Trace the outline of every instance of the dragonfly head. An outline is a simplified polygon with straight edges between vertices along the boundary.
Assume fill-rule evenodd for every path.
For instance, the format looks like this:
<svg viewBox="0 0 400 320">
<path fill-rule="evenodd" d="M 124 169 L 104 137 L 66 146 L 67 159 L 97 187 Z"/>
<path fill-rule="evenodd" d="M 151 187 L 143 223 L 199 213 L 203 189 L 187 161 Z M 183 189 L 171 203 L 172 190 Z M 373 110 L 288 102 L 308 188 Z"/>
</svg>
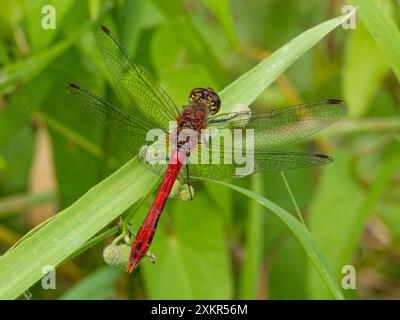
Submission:
<svg viewBox="0 0 400 320">
<path fill-rule="evenodd" d="M 207 89 L 205 88 L 196 88 L 192 90 L 189 97 L 189 101 L 191 104 L 196 103 L 202 104 L 206 106 L 209 114 L 212 115 L 216 114 L 219 111 L 221 103 L 220 99 L 218 95 L 212 88 L 208 87 Z"/>
</svg>

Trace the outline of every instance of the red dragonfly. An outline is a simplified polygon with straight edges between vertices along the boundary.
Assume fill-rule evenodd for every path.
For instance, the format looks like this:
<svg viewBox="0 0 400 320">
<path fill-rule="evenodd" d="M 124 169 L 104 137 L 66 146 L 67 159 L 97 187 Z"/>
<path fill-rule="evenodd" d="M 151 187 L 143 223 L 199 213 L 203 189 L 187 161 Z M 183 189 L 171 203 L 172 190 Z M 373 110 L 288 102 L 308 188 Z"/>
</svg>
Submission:
<svg viewBox="0 0 400 320">
<path fill-rule="evenodd" d="M 332 158 L 326 155 L 316 153 L 288 152 L 277 151 L 278 147 L 298 142 L 337 121 L 347 113 L 347 107 L 343 101 L 334 99 L 323 100 L 280 109 L 257 112 L 248 110 L 217 114 L 222 104 L 218 95 L 212 88 L 196 88 L 191 91 L 187 105 L 180 111 L 170 97 L 151 77 L 134 62 L 130 55 L 108 28 L 99 25 L 96 35 L 96 40 L 116 89 L 123 104 L 123 108 L 118 108 L 103 100 L 91 92 L 73 83 L 69 83 L 69 91 L 101 122 L 109 126 L 123 145 L 134 155 L 153 146 L 155 141 L 148 141 L 147 136 L 152 129 L 157 128 L 166 135 L 169 146 L 165 163 L 153 163 L 146 158 L 142 159 L 145 166 L 164 177 L 153 204 L 138 232 L 133 244 L 127 271 L 132 272 L 151 245 L 156 229 L 158 221 L 176 179 L 180 179 L 189 183 L 189 176 L 219 180 L 237 176 L 238 169 L 243 167 L 243 163 L 235 162 L 235 151 L 221 152 L 217 153 L 217 161 L 205 164 L 191 161 L 201 156 L 212 153 L 216 150 L 221 151 L 224 146 L 211 144 L 213 135 L 204 143 L 202 133 L 203 129 L 220 130 L 231 133 L 232 138 L 238 131 L 244 135 L 244 131 L 251 129 L 252 145 L 251 152 L 252 172 L 278 171 L 322 165 L 331 162 Z M 186 128 L 195 132 L 197 143 L 189 139 L 180 140 L 177 138 Z M 171 121 L 175 123 L 173 127 L 169 126 Z"/>
</svg>

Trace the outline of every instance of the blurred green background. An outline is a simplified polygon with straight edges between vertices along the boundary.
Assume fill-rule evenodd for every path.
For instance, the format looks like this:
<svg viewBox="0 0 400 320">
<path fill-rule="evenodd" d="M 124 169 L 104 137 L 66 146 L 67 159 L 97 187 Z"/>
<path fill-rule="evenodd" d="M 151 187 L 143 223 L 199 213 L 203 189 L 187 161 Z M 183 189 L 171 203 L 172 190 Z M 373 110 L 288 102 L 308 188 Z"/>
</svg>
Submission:
<svg viewBox="0 0 400 320">
<path fill-rule="evenodd" d="M 212 86 L 219 91 L 297 35 L 322 22 L 340 15 L 345 1 L 217 0 L 122 0 L 118 1 L 30 0 L 12 1 L 0 0 L 0 25 L 0 253 L 4 254 L 21 237 L 41 222 L 72 204 L 86 192 L 130 159 L 123 147 L 67 94 L 66 83 L 75 82 L 118 105 L 118 99 L 114 94 L 93 35 L 97 24 L 104 24 L 116 34 L 138 63 L 151 73 L 179 105 L 184 104 L 192 87 Z M 330 166 L 286 172 L 286 177 L 308 227 L 340 284 L 342 267 L 351 263 L 357 271 L 356 289 L 343 290 L 347 299 L 373 299 L 400 298 L 400 93 L 399 81 L 386 57 L 358 17 L 355 30 L 337 28 L 303 56 L 258 98 L 252 107 L 259 109 L 276 108 L 324 98 L 344 99 L 350 108 L 348 117 L 315 137 L 312 141 L 292 150 L 320 151 L 334 156 L 335 162 Z M 156 265 L 145 258 L 138 271 L 130 275 L 109 266 L 103 261 L 103 250 L 114 237 L 105 239 L 57 269 L 57 289 L 45 290 L 38 283 L 29 290 L 33 299 L 175 299 L 317 299 L 331 298 L 329 291 L 308 261 L 302 248 L 281 222 L 254 201 L 216 184 L 195 181 L 195 201 L 169 200 L 151 249 L 157 258 Z M 295 215 L 296 210 L 280 173 L 270 173 L 232 181 L 264 196 Z M 43 30 L 41 8 L 48 3 L 56 7 L 56 30 Z M 400 12 L 397 1 L 382 0 L 383 9 L 399 26 Z M 138 209 L 133 226 L 138 227 L 154 199 L 151 195 Z M 26 257 L 26 263 L 35 258 L 33 254 Z"/>
</svg>

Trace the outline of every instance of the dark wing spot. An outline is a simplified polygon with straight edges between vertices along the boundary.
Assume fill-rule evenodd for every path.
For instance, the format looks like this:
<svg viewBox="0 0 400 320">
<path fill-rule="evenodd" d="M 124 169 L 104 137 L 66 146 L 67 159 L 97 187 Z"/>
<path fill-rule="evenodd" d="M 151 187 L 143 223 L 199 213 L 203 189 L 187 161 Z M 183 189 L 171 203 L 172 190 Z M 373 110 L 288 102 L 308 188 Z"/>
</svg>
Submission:
<svg viewBox="0 0 400 320">
<path fill-rule="evenodd" d="M 78 84 L 72 83 L 71 82 L 67 84 L 69 85 L 69 86 L 75 89 L 81 89 L 81 88 Z"/>
<path fill-rule="evenodd" d="M 108 34 L 110 33 L 110 30 L 106 27 L 104 25 L 100 25 L 99 28 L 100 30 Z"/>
<path fill-rule="evenodd" d="M 344 104 L 344 101 L 337 99 L 328 99 L 327 102 L 329 104 Z"/>
<path fill-rule="evenodd" d="M 327 155 L 318 153 L 316 153 L 312 154 L 316 157 L 321 159 L 322 162 L 323 160 L 325 164 L 333 162 L 333 158 Z"/>
</svg>

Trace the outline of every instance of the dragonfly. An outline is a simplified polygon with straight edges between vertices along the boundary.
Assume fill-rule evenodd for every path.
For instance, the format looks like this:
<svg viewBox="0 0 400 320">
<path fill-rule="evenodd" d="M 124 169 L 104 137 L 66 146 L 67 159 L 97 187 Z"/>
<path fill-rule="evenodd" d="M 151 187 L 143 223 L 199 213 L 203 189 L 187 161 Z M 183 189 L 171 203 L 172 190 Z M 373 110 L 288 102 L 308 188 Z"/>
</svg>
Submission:
<svg viewBox="0 0 400 320">
<path fill-rule="evenodd" d="M 121 103 L 118 107 L 113 105 L 75 83 L 69 83 L 69 92 L 101 123 L 108 126 L 122 144 L 135 156 L 139 154 L 143 164 L 163 178 L 154 201 L 133 242 L 127 270 L 130 274 L 137 266 L 149 249 L 156 231 L 158 221 L 176 180 L 186 182 L 190 186 L 190 178 L 199 178 L 217 180 L 244 176 L 257 172 L 278 171 L 324 165 L 333 161 L 331 157 L 320 153 L 279 151 L 280 147 L 300 142 L 322 129 L 336 122 L 347 113 L 346 103 L 337 99 L 326 99 L 284 108 L 272 109 L 265 111 L 238 110 L 229 112 L 219 112 L 223 101 L 212 88 L 195 88 L 190 92 L 187 104 L 179 108 L 168 94 L 149 74 L 136 64 L 130 54 L 123 46 L 118 39 L 107 27 L 100 25 L 95 32 L 96 41 Z M 224 144 L 214 143 L 217 131 L 225 131 L 233 136 L 238 132 L 242 134 L 241 139 L 235 136 L 234 141 L 243 141 L 245 135 L 251 137 L 251 172 L 247 174 L 238 174 L 238 169 L 243 168 L 243 162 L 235 161 L 236 149 L 227 151 Z M 156 128 L 165 137 L 168 147 L 163 161 L 150 161 L 158 156 L 148 158 L 148 152 L 156 143 L 148 137 L 148 133 Z M 178 139 L 181 133 L 187 129 L 194 133 L 194 139 Z M 191 160 L 210 154 L 216 157 L 206 163 Z M 209 130 L 207 138 L 201 133 L 205 130 Z"/>
</svg>

